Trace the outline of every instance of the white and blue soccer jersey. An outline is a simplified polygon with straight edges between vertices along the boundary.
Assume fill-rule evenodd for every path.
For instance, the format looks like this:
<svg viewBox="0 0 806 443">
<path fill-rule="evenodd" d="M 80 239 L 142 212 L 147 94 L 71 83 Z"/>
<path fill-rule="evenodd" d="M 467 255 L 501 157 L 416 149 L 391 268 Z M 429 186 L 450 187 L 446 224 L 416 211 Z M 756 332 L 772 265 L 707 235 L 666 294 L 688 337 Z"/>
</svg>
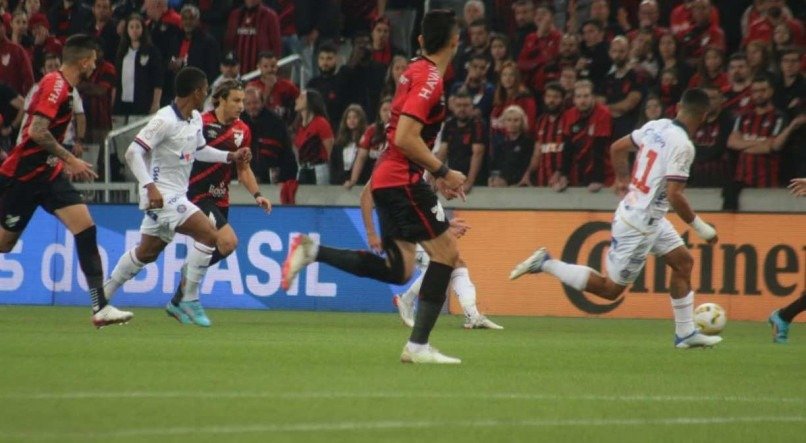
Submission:
<svg viewBox="0 0 806 443">
<path fill-rule="evenodd" d="M 185 195 L 188 188 L 190 175 L 195 156 L 197 150 L 203 148 L 206 144 L 203 134 L 203 125 L 201 116 L 195 109 L 189 119 L 183 118 L 176 105 L 172 104 L 159 110 L 143 129 L 139 132 L 134 141 L 146 151 L 145 162 L 152 179 L 165 200 L 178 195 Z M 148 202 L 146 188 L 140 188 L 141 209 L 145 209 Z"/>
</svg>

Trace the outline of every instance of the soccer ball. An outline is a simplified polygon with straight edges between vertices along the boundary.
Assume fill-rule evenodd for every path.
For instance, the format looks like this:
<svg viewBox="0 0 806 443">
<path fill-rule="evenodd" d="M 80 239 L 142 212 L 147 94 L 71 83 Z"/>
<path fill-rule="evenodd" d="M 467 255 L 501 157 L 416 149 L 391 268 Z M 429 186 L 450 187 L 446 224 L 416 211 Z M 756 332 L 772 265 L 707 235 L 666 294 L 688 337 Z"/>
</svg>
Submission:
<svg viewBox="0 0 806 443">
<path fill-rule="evenodd" d="M 706 335 L 718 335 L 724 330 L 727 320 L 726 312 L 720 305 L 713 303 L 705 303 L 698 306 L 694 311 L 694 321 L 699 330 Z"/>
</svg>

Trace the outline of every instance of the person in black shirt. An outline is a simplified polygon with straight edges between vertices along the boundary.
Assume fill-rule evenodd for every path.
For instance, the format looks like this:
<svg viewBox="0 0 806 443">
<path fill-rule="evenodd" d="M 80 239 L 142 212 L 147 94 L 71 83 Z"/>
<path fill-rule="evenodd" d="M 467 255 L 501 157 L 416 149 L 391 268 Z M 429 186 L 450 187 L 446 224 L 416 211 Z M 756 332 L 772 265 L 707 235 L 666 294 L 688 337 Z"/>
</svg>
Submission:
<svg viewBox="0 0 806 443">
<path fill-rule="evenodd" d="M 489 180 L 489 186 L 496 187 L 517 186 L 529 166 L 535 144 L 527 132 L 528 125 L 526 114 L 523 109 L 516 105 L 511 105 L 505 109 L 502 115 L 505 137 L 492 145 L 492 162 Z"/>
<path fill-rule="evenodd" d="M 604 32 L 603 25 L 599 22 L 595 20 L 587 20 L 582 27 L 582 44 L 580 48 L 580 57 L 577 68 L 579 73 L 579 77 L 588 79 L 598 85 L 605 77 L 611 65 L 608 50 L 608 43 L 604 41 Z"/>
<path fill-rule="evenodd" d="M 516 34 L 513 39 L 511 45 L 511 50 L 513 54 L 520 54 L 522 48 L 527 36 L 532 33 L 536 32 L 537 28 L 534 22 L 535 18 L 535 5 L 533 0 L 516 0 L 512 5 L 513 17 L 516 27 Z"/>
<path fill-rule="evenodd" d="M 341 103 L 355 103 L 361 105 L 366 112 L 368 120 L 373 120 L 377 119 L 378 99 L 381 95 L 386 71 L 386 66 L 373 60 L 370 44 L 370 36 L 365 33 L 358 33 L 353 40 L 353 51 L 347 64 L 339 69 L 338 76 L 338 90 L 344 92 Z"/>
<path fill-rule="evenodd" d="M 328 114 L 331 118 L 331 125 L 335 127 L 338 123 L 337 119 L 343 114 L 344 108 L 342 97 L 344 95 L 339 88 L 339 79 L 337 75 L 337 49 L 335 45 L 329 42 L 324 42 L 319 48 L 318 59 L 319 75 L 310 79 L 307 84 L 307 88 L 317 90 L 324 99 Z"/>
<path fill-rule="evenodd" d="M 219 74 L 219 68 L 221 57 L 219 43 L 206 31 L 200 27 L 200 10 L 194 5 L 190 4 L 182 7 L 181 14 L 181 21 L 183 30 L 178 53 L 172 62 L 172 66 L 179 68 L 186 66 L 193 66 L 202 69 L 207 76 L 209 82 L 213 82 Z"/>
<path fill-rule="evenodd" d="M 643 93 L 636 74 L 634 70 L 628 66 L 629 54 L 629 43 L 625 37 L 620 36 L 613 39 L 610 46 L 609 53 L 613 64 L 601 85 L 598 95 L 603 96 L 613 119 L 613 132 L 612 136 L 616 139 L 628 134 L 635 128 L 639 112 L 639 106 L 642 100 Z"/>
<path fill-rule="evenodd" d="M 25 100 L 14 89 L 4 83 L 0 83 L 0 164 L 5 158 L 8 152 L 13 146 L 13 138 L 21 123 L 24 112 L 23 105 Z"/>
<path fill-rule="evenodd" d="M 469 93 L 464 89 L 460 89 L 451 97 L 451 107 L 454 115 L 446 120 L 442 133 L 441 145 L 436 157 L 445 162 L 451 168 L 459 171 L 466 175 L 467 180 L 463 186 L 465 193 L 469 193 L 474 185 L 482 185 L 486 183 L 486 174 L 482 173 L 487 143 L 486 125 L 482 119 L 474 115 L 472 99 Z"/>
<path fill-rule="evenodd" d="M 724 187 L 733 177 L 733 172 L 735 168 L 735 156 L 731 156 L 731 151 L 727 149 L 727 139 L 732 130 L 734 119 L 728 109 L 722 110 L 725 100 L 723 95 L 719 89 L 713 86 L 706 86 L 702 88 L 709 97 L 710 108 L 705 121 L 693 135 L 692 140 L 695 146 L 695 157 L 688 182 L 688 187 Z"/>
</svg>

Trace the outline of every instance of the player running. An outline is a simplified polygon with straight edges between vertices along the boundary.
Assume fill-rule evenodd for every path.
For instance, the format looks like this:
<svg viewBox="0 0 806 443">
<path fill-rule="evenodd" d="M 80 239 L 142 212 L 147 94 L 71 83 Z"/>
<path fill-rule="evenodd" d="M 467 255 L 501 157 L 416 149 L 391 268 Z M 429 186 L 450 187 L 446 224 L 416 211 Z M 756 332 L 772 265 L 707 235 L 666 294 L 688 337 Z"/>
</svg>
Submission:
<svg viewBox="0 0 806 443">
<path fill-rule="evenodd" d="M 489 329 L 500 330 L 504 328 L 488 319 L 478 311 L 476 304 L 476 293 L 475 286 L 470 279 L 467 266 L 460 256 L 450 278 L 450 287 L 456 294 L 465 316 L 464 329 Z M 416 249 L 415 258 L 416 267 L 422 272 L 403 294 L 393 296 L 393 301 L 404 324 L 410 328 L 414 326 L 415 310 L 415 300 L 420 291 L 422 283 L 430 258 L 423 248 L 418 245 Z M 370 249 L 380 254 L 383 250 L 381 241 L 376 232 L 372 216 L 374 205 L 369 183 L 363 188 L 360 198 L 360 203 L 362 218 L 366 231 Z M 454 218 L 449 221 L 451 234 L 458 239 L 462 237 L 469 228 L 462 220 Z"/>
<path fill-rule="evenodd" d="M 210 220 L 218 232 L 216 245 L 209 266 L 214 265 L 231 254 L 237 246 L 238 238 L 228 221 L 229 199 L 229 186 L 233 173 L 233 165 L 207 162 L 196 160 L 191 171 L 187 196 Z M 202 114 L 203 134 L 208 146 L 225 151 L 234 152 L 241 148 L 251 148 L 251 133 L 249 127 L 239 118 L 244 109 L 244 90 L 242 84 L 235 80 L 226 80 L 217 85 L 212 95 L 214 110 Z M 181 279 L 173 298 L 166 306 L 167 313 L 183 324 L 195 324 L 206 327 L 211 325 L 209 318 L 204 315 L 188 315 L 188 302 L 195 301 L 184 296 L 183 290 L 184 279 Z M 257 204 L 267 212 L 271 211 L 271 202 L 261 195 L 256 179 L 248 162 L 237 162 L 234 167 L 238 179 L 254 197 Z"/>
<path fill-rule="evenodd" d="M 182 276 L 185 283 L 183 288 L 184 298 L 178 307 L 197 324 L 205 324 L 206 315 L 198 299 L 199 285 L 208 267 L 217 243 L 218 235 L 210 221 L 187 197 L 189 178 L 194 160 L 213 163 L 248 162 L 251 157 L 249 148 L 241 148 L 234 152 L 220 150 L 208 146 L 203 135 L 202 118 L 198 111 L 203 105 L 208 93 L 208 83 L 204 72 L 194 67 L 186 67 L 178 72 L 175 80 L 176 98 L 172 104 L 159 110 L 149 122 L 138 134 L 126 152 L 126 162 L 137 180 L 140 191 L 140 208 L 146 211 L 140 228 L 141 238 L 139 245 L 123 254 L 103 288 L 108 299 L 119 287 L 132 278 L 148 263 L 154 262 L 176 233 L 188 235 L 195 241 L 189 249 Z"/>
<path fill-rule="evenodd" d="M 80 194 L 70 182 L 70 178 L 77 180 L 90 180 L 98 177 L 90 164 L 75 156 L 61 145 L 67 128 L 72 120 L 72 95 L 74 86 L 93 72 L 96 65 L 97 46 L 91 36 L 78 34 L 67 39 L 62 52 L 63 63 L 61 68 L 44 76 L 26 111 L 29 115 L 21 133 L 21 139 L 0 168 L 0 253 L 11 252 L 39 205 L 57 217 L 74 237 L 80 267 L 86 278 L 92 303 L 92 322 L 97 327 L 127 322 L 133 318 L 133 313 L 119 310 L 108 304 L 103 292 L 104 274 L 97 244 L 97 229 L 87 207 Z"/>
<path fill-rule="evenodd" d="M 448 231 L 449 225 L 443 209 L 431 187 L 422 178 L 426 169 L 432 173 L 441 192 L 449 198 L 461 195 L 461 187 L 466 179 L 462 173 L 448 168 L 430 151 L 445 116 L 445 109 L 442 77 L 458 47 L 458 30 L 453 10 L 430 10 L 423 18 L 420 42 L 424 55 L 412 61 L 402 75 L 392 105 L 392 115 L 386 130 L 388 147 L 379 157 L 371 179 L 372 194 L 380 221 L 385 258 L 366 251 L 341 250 L 317 244 L 308 236 L 298 236 L 293 240 L 283 270 L 282 287 L 288 288 L 301 269 L 314 261 L 322 262 L 358 276 L 367 277 L 388 283 L 401 284 L 408 280 L 413 270 L 416 246 L 420 243 L 432 258 L 423 277 L 419 306 L 408 343 L 403 348 L 401 362 L 461 364 L 461 359 L 445 356 L 429 345 L 429 337 L 442 309 L 458 253 L 455 238 Z"/>
<path fill-rule="evenodd" d="M 684 92 L 679 105 L 679 110 L 674 120 L 664 119 L 649 122 L 639 129 L 617 140 L 611 147 L 611 159 L 617 177 L 616 190 L 620 196 L 626 194 L 619 205 L 612 223 L 612 241 L 607 256 L 607 278 L 587 266 L 566 263 L 551 258 L 546 249 L 542 248 L 514 268 L 510 275 L 513 280 L 527 273 L 547 272 L 573 288 L 587 291 L 609 300 L 616 300 L 629 284 L 633 282 L 644 266 L 649 253 L 662 257 L 672 269 L 671 282 L 671 300 L 676 325 L 674 344 L 677 348 L 713 346 L 721 341 L 722 337 L 702 335 L 695 327 L 693 320 L 694 295 L 690 281 L 693 259 L 681 237 L 665 217 L 670 205 L 681 218 L 692 227 L 699 237 L 711 244 L 717 241 L 717 231 L 695 214 L 683 193 L 695 153 L 690 137 L 704 121 L 709 109 L 708 95 L 700 89 L 692 89 Z M 638 147 L 632 179 L 628 174 L 628 153 Z"/>
</svg>

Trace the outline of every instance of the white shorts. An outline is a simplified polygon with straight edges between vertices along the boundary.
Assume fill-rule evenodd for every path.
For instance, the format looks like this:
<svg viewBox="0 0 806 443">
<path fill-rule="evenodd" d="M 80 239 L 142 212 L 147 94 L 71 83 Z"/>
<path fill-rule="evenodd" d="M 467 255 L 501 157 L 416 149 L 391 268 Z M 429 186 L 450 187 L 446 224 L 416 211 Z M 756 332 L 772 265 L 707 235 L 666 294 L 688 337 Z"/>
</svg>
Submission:
<svg viewBox="0 0 806 443">
<path fill-rule="evenodd" d="M 163 208 L 156 210 L 146 210 L 145 215 L 141 224 L 140 231 L 143 234 L 159 238 L 169 244 L 173 239 L 175 234 L 176 228 L 184 223 L 190 216 L 199 211 L 198 207 L 187 199 L 185 195 L 179 195 L 171 197 L 164 201 Z"/>
<path fill-rule="evenodd" d="M 645 264 L 648 254 L 662 256 L 681 246 L 684 246 L 684 241 L 666 218 L 661 218 L 654 229 L 646 232 L 642 232 L 634 228 L 624 221 L 620 216 L 616 215 L 612 223 L 611 232 L 611 246 L 607 255 L 607 264 L 606 268 L 608 277 L 617 284 L 626 286 L 634 282 Z"/>
</svg>

